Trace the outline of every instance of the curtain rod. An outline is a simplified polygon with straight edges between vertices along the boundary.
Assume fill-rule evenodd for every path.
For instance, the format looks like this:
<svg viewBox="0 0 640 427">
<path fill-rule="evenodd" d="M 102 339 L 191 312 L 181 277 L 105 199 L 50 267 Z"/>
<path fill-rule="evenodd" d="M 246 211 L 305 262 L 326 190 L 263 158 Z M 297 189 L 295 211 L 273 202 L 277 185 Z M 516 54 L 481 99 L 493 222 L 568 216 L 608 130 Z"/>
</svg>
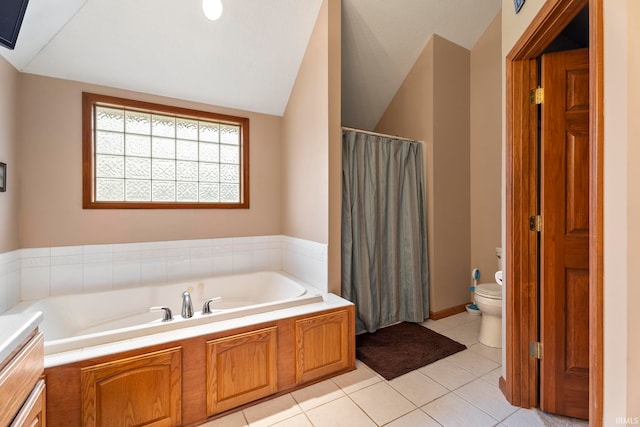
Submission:
<svg viewBox="0 0 640 427">
<path fill-rule="evenodd" d="M 402 140 L 414 142 L 418 142 L 423 143 L 423 141 L 407 138 L 394 135 L 379 133 L 350 127 L 342 126 L 342 129 L 345 130 L 354 131 L 371 135 L 385 137 Z"/>
</svg>

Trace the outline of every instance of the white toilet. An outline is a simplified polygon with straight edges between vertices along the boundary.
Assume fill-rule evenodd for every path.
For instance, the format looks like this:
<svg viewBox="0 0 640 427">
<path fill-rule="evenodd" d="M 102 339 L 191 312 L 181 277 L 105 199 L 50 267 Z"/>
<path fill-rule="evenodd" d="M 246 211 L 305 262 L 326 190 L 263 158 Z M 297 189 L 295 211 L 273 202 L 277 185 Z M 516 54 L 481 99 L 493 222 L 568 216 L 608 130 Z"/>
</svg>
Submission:
<svg viewBox="0 0 640 427">
<path fill-rule="evenodd" d="M 501 337 L 502 333 L 501 316 L 502 318 L 502 272 L 501 249 L 496 247 L 496 255 L 498 259 L 498 270 L 495 275 L 496 283 L 482 283 L 475 286 L 475 302 L 482 314 L 481 325 L 479 340 L 482 344 L 492 347 L 501 347 L 502 341 Z"/>
</svg>

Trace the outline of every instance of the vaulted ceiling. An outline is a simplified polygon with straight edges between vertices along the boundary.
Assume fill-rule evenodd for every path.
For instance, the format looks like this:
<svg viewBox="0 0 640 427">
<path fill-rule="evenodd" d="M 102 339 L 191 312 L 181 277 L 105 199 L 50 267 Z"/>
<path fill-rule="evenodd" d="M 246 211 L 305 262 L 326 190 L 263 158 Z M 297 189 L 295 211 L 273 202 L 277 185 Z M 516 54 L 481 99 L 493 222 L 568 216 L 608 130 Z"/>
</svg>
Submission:
<svg viewBox="0 0 640 427">
<path fill-rule="evenodd" d="M 224 9 L 221 19 L 212 23 L 202 15 L 200 0 L 30 0 L 15 51 L 0 48 L 0 54 L 22 72 L 68 79 L 276 115 L 283 114 L 318 13 L 321 0 L 223 0 Z M 466 48 L 470 49 L 500 9 L 501 0 L 342 0 L 343 11 L 342 34 L 342 72 L 343 122 L 347 125 L 366 128 L 374 126 L 432 34 L 436 33 Z"/>
<path fill-rule="evenodd" d="M 377 123 L 431 36 L 435 33 L 465 48 L 470 50 L 501 9 L 501 0 L 343 0 L 342 49 L 342 125 L 371 130 Z"/>
</svg>

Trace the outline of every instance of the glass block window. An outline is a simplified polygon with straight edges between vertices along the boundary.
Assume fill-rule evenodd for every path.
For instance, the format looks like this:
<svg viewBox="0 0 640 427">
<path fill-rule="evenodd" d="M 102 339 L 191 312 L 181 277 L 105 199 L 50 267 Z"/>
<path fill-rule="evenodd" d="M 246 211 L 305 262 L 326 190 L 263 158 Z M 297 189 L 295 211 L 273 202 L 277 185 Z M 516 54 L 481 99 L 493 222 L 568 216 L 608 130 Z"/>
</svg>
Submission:
<svg viewBox="0 0 640 427">
<path fill-rule="evenodd" d="M 83 97 L 83 202 L 84 208 L 248 208 L 248 141 L 249 119 L 85 93 Z"/>
</svg>

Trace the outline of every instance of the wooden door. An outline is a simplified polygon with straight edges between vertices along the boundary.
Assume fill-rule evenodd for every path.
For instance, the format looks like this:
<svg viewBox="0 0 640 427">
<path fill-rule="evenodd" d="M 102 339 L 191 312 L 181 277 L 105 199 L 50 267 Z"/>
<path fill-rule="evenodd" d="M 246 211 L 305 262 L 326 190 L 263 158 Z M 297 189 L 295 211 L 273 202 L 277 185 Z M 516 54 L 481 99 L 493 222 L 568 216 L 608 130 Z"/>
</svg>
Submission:
<svg viewBox="0 0 640 427">
<path fill-rule="evenodd" d="M 542 346 L 540 369 L 540 407 L 543 411 L 581 418 L 588 418 L 589 386 L 589 88 L 588 49 L 542 55 L 541 77 L 545 95 L 541 110 L 541 210 L 542 220 L 540 270 L 540 335 Z"/>
</svg>

